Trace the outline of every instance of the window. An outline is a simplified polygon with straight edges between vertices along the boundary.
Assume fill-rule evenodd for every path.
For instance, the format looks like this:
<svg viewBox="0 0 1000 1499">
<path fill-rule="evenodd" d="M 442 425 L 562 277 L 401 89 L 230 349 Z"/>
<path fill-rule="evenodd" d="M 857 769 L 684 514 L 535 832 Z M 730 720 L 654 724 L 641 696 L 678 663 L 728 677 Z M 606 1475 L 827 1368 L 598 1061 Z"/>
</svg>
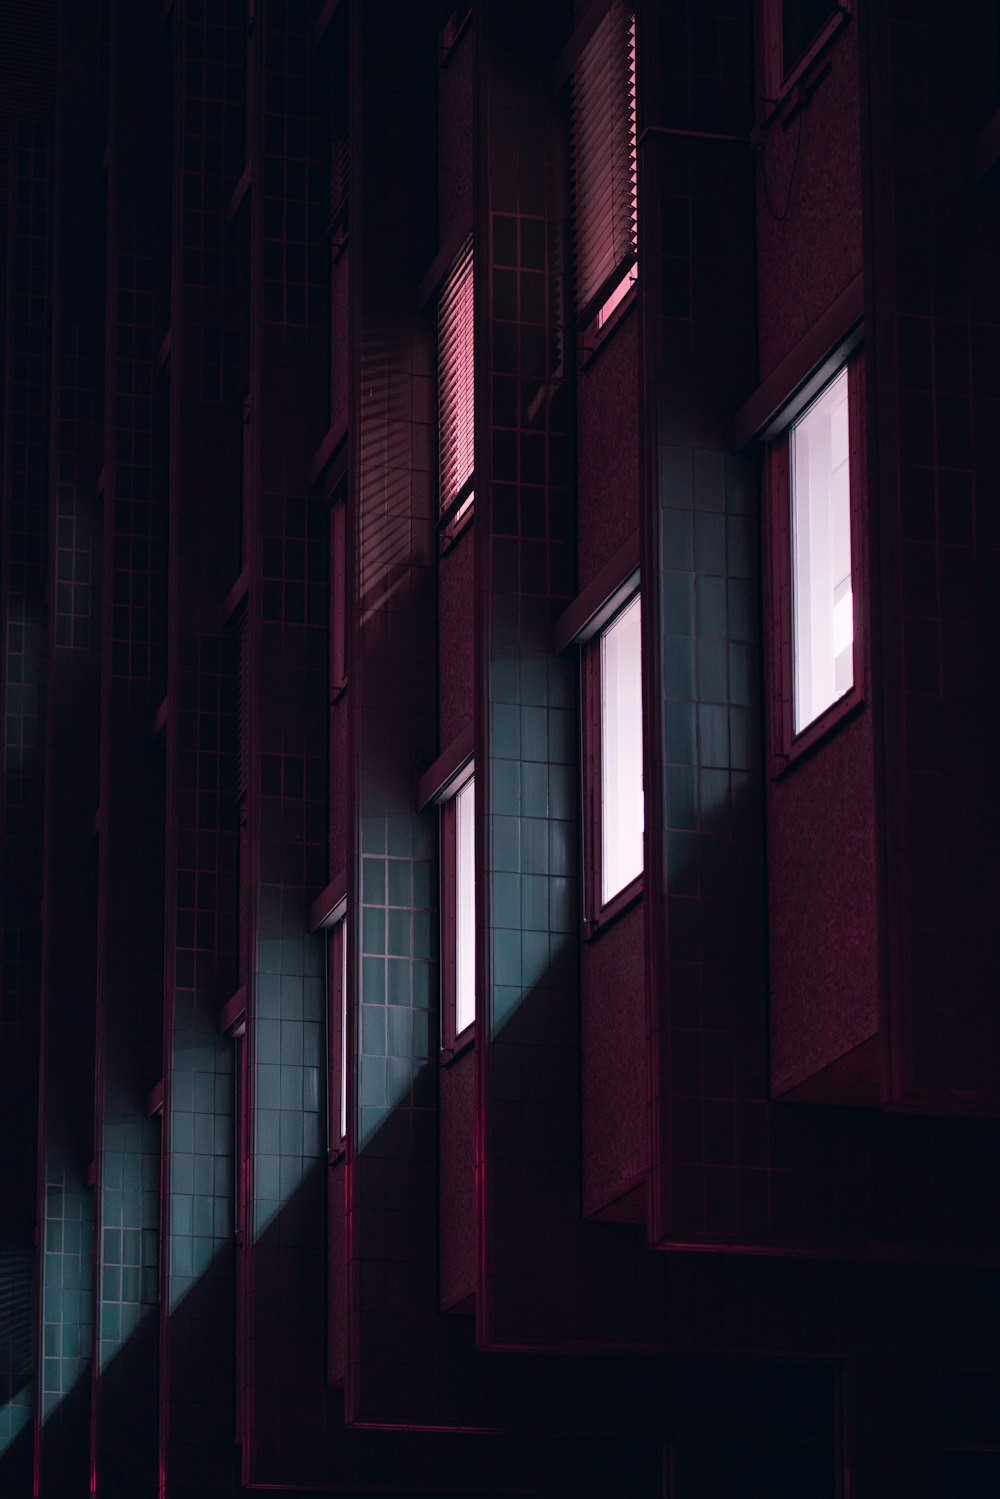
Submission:
<svg viewBox="0 0 1000 1499">
<path fill-rule="evenodd" d="M 578 315 L 597 333 L 605 327 L 637 278 L 636 120 L 635 19 L 628 6 L 615 0 L 584 48 L 573 76 L 573 176 L 576 246 L 576 298 Z"/>
<path fill-rule="evenodd" d="M 777 104 L 847 18 L 851 10 L 851 0 L 764 0 L 765 84 L 769 103 Z"/>
<path fill-rule="evenodd" d="M 792 426 L 790 435 L 793 649 L 793 715 L 795 735 L 803 731 L 853 686 L 853 649 L 854 631 L 851 542 L 848 383 L 846 367 Z"/>
<path fill-rule="evenodd" d="M 593 927 L 622 909 L 640 891 L 643 871 L 644 808 L 641 686 L 641 596 L 634 594 L 587 646 L 584 662 L 585 768 L 588 856 L 587 865 L 589 921 Z"/>
<path fill-rule="evenodd" d="M 771 563 L 772 714 L 775 773 L 823 735 L 861 701 L 863 684 L 860 487 L 859 457 L 863 364 L 855 355 L 821 385 L 816 377 L 807 384 L 808 396 L 770 443 L 767 454 L 767 487 L 771 516 Z"/>
<path fill-rule="evenodd" d="M 330 509 L 330 583 L 329 590 L 330 612 L 330 660 L 329 665 L 331 702 L 337 701 L 346 688 L 348 676 L 347 651 L 348 621 L 347 591 L 348 575 L 346 548 L 346 497 L 342 490 Z"/>
<path fill-rule="evenodd" d="M 443 284 L 438 305 L 439 508 L 442 518 L 452 526 L 472 511 L 474 478 L 474 341 L 472 236 L 466 240 Z"/>
<path fill-rule="evenodd" d="M 349 1034 L 347 964 L 348 954 L 347 919 L 345 915 L 331 926 L 328 933 L 329 1075 L 328 1104 L 329 1108 L 328 1143 L 331 1151 L 338 1152 L 346 1143 L 348 1119 L 348 1078 L 349 1060 L 347 1043 Z"/>
<path fill-rule="evenodd" d="M 442 1041 L 445 1048 L 453 1048 L 470 1031 L 475 1019 L 476 958 L 475 946 L 475 783 L 471 764 L 441 806 L 442 858 L 442 958 L 443 1002 Z"/>
</svg>

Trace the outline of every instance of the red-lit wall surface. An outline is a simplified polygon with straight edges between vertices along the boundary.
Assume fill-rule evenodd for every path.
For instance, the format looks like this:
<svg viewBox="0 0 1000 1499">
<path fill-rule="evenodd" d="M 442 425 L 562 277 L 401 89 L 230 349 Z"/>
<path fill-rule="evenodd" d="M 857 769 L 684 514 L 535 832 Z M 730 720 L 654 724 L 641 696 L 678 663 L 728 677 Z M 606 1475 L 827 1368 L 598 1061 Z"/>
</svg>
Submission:
<svg viewBox="0 0 1000 1499">
<path fill-rule="evenodd" d="M 1000 1217 L 988 1165 L 996 1155 L 993 960 L 996 692 L 996 178 L 979 132 L 999 105 L 995 7 L 973 0 L 961 22 L 866 4 L 845 13 L 803 88 L 764 126 L 760 15 L 732 5 L 637 5 L 639 282 L 631 305 L 583 360 L 573 310 L 571 79 L 603 0 L 581 5 L 475 0 L 472 11 L 378 0 L 177 0 L 162 7 L 60 0 L 56 120 L 4 137 L 1 594 L 4 1147 L 0 1337 L 0 1490 L 13 1499 L 162 1494 L 170 1499 L 276 1490 L 688 1499 L 733 1492 L 812 1499 L 932 1499 L 997 1491 Z M 816 342 L 858 275 L 864 704 L 782 774 L 772 774 L 770 513 L 760 424 L 830 350 Z M 583 933 L 579 647 L 553 648 L 560 618 L 639 531 L 647 852 L 642 898 L 595 933 Z M 477 785 L 477 1019 L 466 1050 L 441 1054 L 439 809 L 419 806 L 420 778 L 472 723 Z M 437 271 L 467 228 L 474 234 L 477 478 L 472 522 L 442 551 L 436 455 Z M 327 916 L 344 873 L 348 922 L 348 1136 L 342 1153 L 326 1132 L 340 1080 L 330 1036 Z M 347 682 L 331 681 L 331 506 L 347 495 Z M 347 205 L 332 205 L 330 154 L 342 124 L 350 136 Z"/>
<path fill-rule="evenodd" d="M 583 1204 L 586 1215 L 604 1213 L 634 1221 L 644 1220 L 645 1206 L 641 1187 L 646 1174 L 646 1112 L 647 1078 L 643 913 L 636 905 L 582 946 L 580 961 L 583 1158 Z M 583 591 L 611 558 L 622 549 L 639 526 L 638 321 L 632 309 L 577 374 L 577 589 Z M 617 1099 L 614 1110 L 606 1108 L 609 1095 Z"/>
</svg>

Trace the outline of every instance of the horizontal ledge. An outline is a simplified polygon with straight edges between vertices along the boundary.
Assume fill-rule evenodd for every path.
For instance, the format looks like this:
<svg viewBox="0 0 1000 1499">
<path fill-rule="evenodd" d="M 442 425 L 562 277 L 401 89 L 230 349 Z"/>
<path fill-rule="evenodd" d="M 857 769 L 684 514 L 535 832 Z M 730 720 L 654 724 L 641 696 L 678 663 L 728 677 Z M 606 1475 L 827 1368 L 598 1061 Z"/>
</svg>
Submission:
<svg viewBox="0 0 1000 1499">
<path fill-rule="evenodd" d="M 336 427 L 330 426 L 311 459 L 308 482 L 310 486 L 314 486 L 346 442 L 347 434 L 347 420 L 340 422 Z"/>
<path fill-rule="evenodd" d="M 225 212 L 225 228 L 229 228 L 235 218 L 251 184 L 252 166 L 251 161 L 248 160 L 228 201 Z"/>
<path fill-rule="evenodd" d="M 832 372 L 830 366 L 843 361 L 861 341 L 861 326 L 864 310 L 862 273 L 858 273 L 804 336 L 744 404 L 737 414 L 734 425 L 734 447 L 739 452 L 755 438 L 767 438 L 786 425 L 794 407 L 804 403 Z"/>
<path fill-rule="evenodd" d="M 438 251 L 420 282 L 417 293 L 417 305 L 421 308 L 425 307 L 436 294 L 440 285 L 465 243 L 471 236 L 473 228 L 471 219 L 461 221 L 449 235 Z"/>
<path fill-rule="evenodd" d="M 310 40 L 311 49 L 315 50 L 320 44 L 340 4 L 340 0 L 327 0 L 313 28 Z"/>
<path fill-rule="evenodd" d="M 985 177 L 1000 159 L 1000 111 L 996 111 L 979 132 L 976 142 L 976 169 L 978 178 Z"/>
<path fill-rule="evenodd" d="M 346 914 L 347 898 L 347 870 L 342 869 L 311 904 L 308 921 L 309 931 L 313 933 L 336 924 Z"/>
<path fill-rule="evenodd" d="M 420 778 L 417 793 L 417 810 L 423 810 L 433 803 L 440 800 L 456 776 L 474 756 L 474 726 L 471 720 Z"/>
<path fill-rule="evenodd" d="M 244 568 L 230 589 L 221 606 L 221 617 L 223 626 L 230 620 L 248 594 L 248 571 Z"/>
<path fill-rule="evenodd" d="M 571 645 L 584 643 L 597 632 L 638 584 L 640 572 L 639 532 L 638 528 L 556 620 L 553 635 L 554 649 L 557 655 Z"/>
<path fill-rule="evenodd" d="M 224 1005 L 219 1015 L 218 1026 L 220 1034 L 236 1034 L 239 1027 L 245 1023 L 247 1008 L 247 988 L 243 983 Z"/>
</svg>

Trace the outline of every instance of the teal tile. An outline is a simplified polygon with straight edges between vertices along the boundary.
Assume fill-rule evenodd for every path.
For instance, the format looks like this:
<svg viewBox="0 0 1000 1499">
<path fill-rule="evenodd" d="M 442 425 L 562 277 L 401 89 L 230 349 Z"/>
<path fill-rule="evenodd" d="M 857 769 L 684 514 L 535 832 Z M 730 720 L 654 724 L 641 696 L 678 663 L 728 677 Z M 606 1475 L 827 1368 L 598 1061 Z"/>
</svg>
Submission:
<svg viewBox="0 0 1000 1499">
<path fill-rule="evenodd" d="M 521 782 L 521 766 L 519 761 L 514 759 L 498 759 L 493 762 L 492 777 L 493 805 L 495 812 L 517 815 L 520 810 Z"/>
<path fill-rule="evenodd" d="M 361 1050 L 367 1056 L 384 1056 L 386 1052 L 386 1008 L 381 1006 L 363 1005 L 361 1013 L 362 1024 L 361 1035 Z"/>
<path fill-rule="evenodd" d="M 492 923 L 499 927 L 515 928 L 519 926 L 521 918 L 521 880 L 517 874 L 505 872 L 494 872 L 492 876 Z"/>
<path fill-rule="evenodd" d="M 364 908 L 363 915 L 362 940 L 364 953 L 380 955 L 385 953 L 385 911 L 383 907 Z"/>
<path fill-rule="evenodd" d="M 414 867 L 410 860 L 395 859 L 388 861 L 388 901 L 391 906 L 401 906 L 408 907 L 411 903 L 411 872 Z"/>
<path fill-rule="evenodd" d="M 388 913 L 388 953 L 395 956 L 408 956 L 411 950 L 411 914 L 409 909 L 390 909 Z"/>
<path fill-rule="evenodd" d="M 521 868 L 525 874 L 545 874 L 549 872 L 549 841 L 551 824 L 547 820 L 539 818 L 522 818 L 520 827 L 521 837 Z"/>
<path fill-rule="evenodd" d="M 548 795 L 549 767 L 547 763 L 525 763 L 522 767 L 522 814 L 531 817 L 546 817 L 548 813 Z"/>
<path fill-rule="evenodd" d="M 697 660 L 698 700 L 702 702 L 723 703 L 728 700 L 728 647 L 726 642 L 718 640 L 697 640 Z"/>
<path fill-rule="evenodd" d="M 386 894 L 386 861 L 381 858 L 365 857 L 362 862 L 362 894 L 363 904 L 381 906 L 385 904 Z"/>
<path fill-rule="evenodd" d="M 386 964 L 383 958 L 362 957 L 362 997 L 365 1002 L 385 1003 L 386 995 L 385 989 L 386 981 Z"/>
<path fill-rule="evenodd" d="M 525 875 L 521 881 L 521 897 L 520 920 L 509 923 L 512 927 L 520 926 L 526 929 L 543 931 L 548 929 L 550 917 L 549 904 L 549 878 L 543 875 Z"/>
</svg>

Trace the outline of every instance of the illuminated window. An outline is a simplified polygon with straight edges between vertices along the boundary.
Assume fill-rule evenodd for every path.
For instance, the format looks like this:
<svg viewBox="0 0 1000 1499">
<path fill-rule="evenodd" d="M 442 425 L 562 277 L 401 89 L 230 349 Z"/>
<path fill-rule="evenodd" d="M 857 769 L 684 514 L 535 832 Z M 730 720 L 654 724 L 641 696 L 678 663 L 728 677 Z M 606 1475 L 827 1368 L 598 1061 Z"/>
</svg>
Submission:
<svg viewBox="0 0 1000 1499">
<path fill-rule="evenodd" d="M 442 959 L 443 981 L 443 1045 L 451 1047 L 468 1032 L 475 1020 L 476 948 L 475 937 L 475 805 L 474 778 L 470 766 L 453 792 L 441 805 L 442 849 Z"/>
<path fill-rule="evenodd" d="M 474 470 L 474 342 L 472 237 L 464 245 L 442 287 L 438 310 L 439 506 L 441 514 L 455 521 L 470 510 L 473 500 Z"/>
<path fill-rule="evenodd" d="M 843 360 L 832 354 L 811 374 L 765 433 L 769 553 L 768 624 L 770 668 L 769 712 L 773 774 L 779 774 L 863 703 L 865 665 L 864 468 L 859 458 L 864 446 L 864 362 L 860 351 Z"/>
<path fill-rule="evenodd" d="M 349 1067 L 348 1042 L 349 1031 L 347 966 L 348 952 L 347 919 L 345 915 L 329 929 L 328 944 L 329 1036 L 330 1046 L 329 1069 L 329 1144 L 334 1151 L 342 1148 L 346 1140 L 348 1117 L 348 1071 Z"/>
<path fill-rule="evenodd" d="M 850 443 L 848 392 L 848 373 L 845 367 L 791 427 L 790 450 L 793 652 L 793 733 L 800 733 L 854 686 L 854 604 L 851 530 Z"/>
<path fill-rule="evenodd" d="M 576 283 L 577 312 L 583 318 L 593 318 L 595 328 L 600 331 L 625 297 L 637 278 L 636 115 L 635 19 L 629 7 L 615 0 L 582 52 L 573 77 L 573 179 L 575 207 Z"/>
<path fill-rule="evenodd" d="M 586 756 L 589 910 L 590 921 L 596 925 L 626 904 L 640 890 L 643 871 L 644 808 L 641 683 L 641 601 L 636 593 L 588 645 L 584 661 Z"/>
</svg>

